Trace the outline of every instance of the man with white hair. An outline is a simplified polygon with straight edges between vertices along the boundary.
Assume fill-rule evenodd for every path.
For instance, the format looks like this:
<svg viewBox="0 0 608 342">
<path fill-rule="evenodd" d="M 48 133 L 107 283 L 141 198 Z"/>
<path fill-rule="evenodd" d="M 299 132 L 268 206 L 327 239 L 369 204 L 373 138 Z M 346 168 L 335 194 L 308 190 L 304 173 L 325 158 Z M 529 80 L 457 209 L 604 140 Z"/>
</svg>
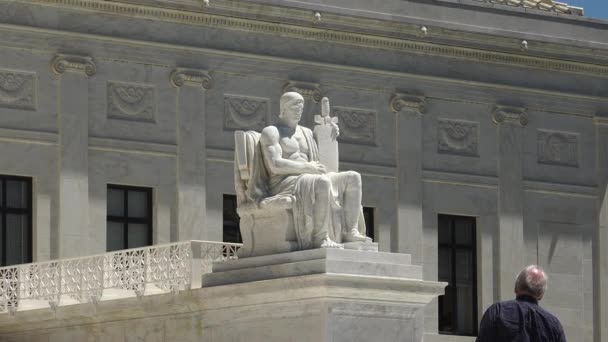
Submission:
<svg viewBox="0 0 608 342">
<path fill-rule="evenodd" d="M 536 265 L 530 265 L 520 272 L 515 281 L 515 289 L 516 299 L 493 304 L 486 311 L 481 321 L 477 342 L 566 342 L 566 338 L 561 324 L 556 317 L 538 305 L 538 301 L 542 299 L 547 288 L 548 277 L 542 268 Z"/>
</svg>

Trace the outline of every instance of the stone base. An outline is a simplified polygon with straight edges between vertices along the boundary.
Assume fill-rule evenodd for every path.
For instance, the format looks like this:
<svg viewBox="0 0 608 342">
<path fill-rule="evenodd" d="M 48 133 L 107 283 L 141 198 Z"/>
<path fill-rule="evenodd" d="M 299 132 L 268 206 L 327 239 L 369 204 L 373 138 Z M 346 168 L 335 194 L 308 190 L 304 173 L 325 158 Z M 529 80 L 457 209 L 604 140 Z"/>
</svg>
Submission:
<svg viewBox="0 0 608 342">
<path fill-rule="evenodd" d="M 15 342 L 115 341 L 241 342 L 314 342 L 331 341 L 335 342 L 402 341 L 418 342 L 422 341 L 424 307 L 434 298 L 443 293 L 444 283 L 421 281 L 420 266 L 411 266 L 409 255 L 334 249 L 319 249 L 215 263 L 213 273 L 201 277 L 205 287 L 168 294 L 150 295 L 91 303 L 60 306 L 53 310 L 49 308 L 16 312 L 15 316 L 0 315 L 0 341 Z"/>
<path fill-rule="evenodd" d="M 344 249 L 317 249 L 214 263 L 213 273 L 204 275 L 202 279 L 203 287 L 216 292 L 216 301 L 223 297 L 225 301 L 213 317 L 207 316 L 202 320 L 203 330 L 213 337 L 208 341 L 334 341 L 421 341 L 423 332 L 422 319 L 425 305 L 443 293 L 444 283 L 422 281 L 421 267 L 410 264 L 410 255 L 359 251 Z"/>
</svg>

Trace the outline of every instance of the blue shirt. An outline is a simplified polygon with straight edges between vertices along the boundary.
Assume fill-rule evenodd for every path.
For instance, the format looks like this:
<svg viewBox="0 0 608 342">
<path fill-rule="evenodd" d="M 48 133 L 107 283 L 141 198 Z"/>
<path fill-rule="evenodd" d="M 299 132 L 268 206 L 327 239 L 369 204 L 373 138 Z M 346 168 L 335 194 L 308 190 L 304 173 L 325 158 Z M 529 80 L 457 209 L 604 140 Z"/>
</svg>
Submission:
<svg viewBox="0 0 608 342">
<path fill-rule="evenodd" d="M 544 309 L 539 306 L 537 300 L 531 296 L 521 295 L 515 299 L 494 304 L 487 309 L 482 318 L 479 332 L 476 342 L 566 342 L 566 340 L 562 326 L 556 317 Z"/>
</svg>

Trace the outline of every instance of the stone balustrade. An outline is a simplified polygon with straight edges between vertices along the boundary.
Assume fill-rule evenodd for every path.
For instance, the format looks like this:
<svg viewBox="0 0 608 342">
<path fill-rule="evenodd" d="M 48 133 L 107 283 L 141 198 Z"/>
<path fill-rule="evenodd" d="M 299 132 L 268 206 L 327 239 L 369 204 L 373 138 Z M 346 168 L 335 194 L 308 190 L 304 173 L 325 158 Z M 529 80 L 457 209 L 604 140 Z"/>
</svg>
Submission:
<svg viewBox="0 0 608 342">
<path fill-rule="evenodd" d="M 54 309 L 58 306 L 82 303 L 94 303 L 106 300 L 180 291 L 201 287 L 201 274 L 211 272 L 211 262 L 237 258 L 236 253 L 242 244 L 189 240 L 188 241 L 115 251 L 98 255 L 17 265 L 0 268 L 0 313 L 13 314 L 17 311 L 29 310 L 47 307 Z"/>
</svg>

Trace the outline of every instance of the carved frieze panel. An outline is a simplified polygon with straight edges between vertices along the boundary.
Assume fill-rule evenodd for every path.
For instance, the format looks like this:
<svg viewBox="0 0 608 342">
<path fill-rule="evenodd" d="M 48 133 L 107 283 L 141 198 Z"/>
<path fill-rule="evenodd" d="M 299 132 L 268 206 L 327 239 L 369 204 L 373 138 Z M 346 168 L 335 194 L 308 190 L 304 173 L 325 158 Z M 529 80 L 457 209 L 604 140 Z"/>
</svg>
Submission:
<svg viewBox="0 0 608 342">
<path fill-rule="evenodd" d="M 463 121 L 457 120 L 439 119 L 437 125 L 437 133 L 438 143 L 437 152 L 442 153 L 469 156 L 479 156 L 478 151 L 478 146 L 479 132 L 478 128 L 479 124 L 476 122 Z"/>
<path fill-rule="evenodd" d="M 259 131 L 267 126 L 267 119 L 269 115 L 269 99 L 226 94 L 224 96 L 224 129 L 229 130 L 236 130 L 247 129 Z"/>
<path fill-rule="evenodd" d="M 12 108 L 30 110 L 35 110 L 37 101 L 36 77 L 35 73 L 10 70 L 0 69 L 0 107 Z"/>
<path fill-rule="evenodd" d="M 333 115 L 339 118 L 340 135 L 338 139 L 342 142 L 366 145 L 376 145 L 376 125 L 377 115 L 375 111 L 342 107 L 333 107 Z"/>
<path fill-rule="evenodd" d="M 151 85 L 113 81 L 107 82 L 107 116 L 114 119 L 155 122 L 155 117 L 156 102 L 155 95 L 155 88 Z"/>
<path fill-rule="evenodd" d="M 578 133 L 543 130 L 538 130 L 537 134 L 538 150 L 538 162 L 542 164 L 548 164 L 564 166 L 578 167 Z"/>
</svg>

